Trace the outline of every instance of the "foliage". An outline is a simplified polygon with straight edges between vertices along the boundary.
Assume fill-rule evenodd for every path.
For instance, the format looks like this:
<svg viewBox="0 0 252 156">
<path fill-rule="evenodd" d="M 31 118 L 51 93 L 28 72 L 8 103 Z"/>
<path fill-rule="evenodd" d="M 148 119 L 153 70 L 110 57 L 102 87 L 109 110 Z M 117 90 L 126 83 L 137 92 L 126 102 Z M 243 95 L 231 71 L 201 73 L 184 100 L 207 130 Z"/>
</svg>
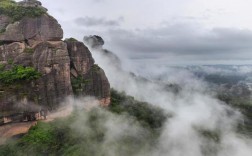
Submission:
<svg viewBox="0 0 252 156">
<path fill-rule="evenodd" d="M 0 29 L 0 34 L 5 32 L 6 30 L 6 28 L 2 28 L 4 29 Z"/>
<path fill-rule="evenodd" d="M 24 51 L 24 53 L 29 53 L 30 54 L 34 53 L 34 49 L 32 48 L 25 48 Z"/>
<path fill-rule="evenodd" d="M 127 135 L 115 138 L 115 142 L 110 142 L 113 144 L 108 144 L 105 139 L 105 133 L 107 133 L 107 130 L 105 126 L 106 118 L 108 118 L 108 114 L 101 109 L 94 109 L 86 113 L 82 110 L 81 112 L 72 114 L 70 117 L 55 120 L 55 121 L 47 123 L 40 122 L 35 126 L 30 129 L 28 133 L 22 138 L 13 144 L 8 144 L 0 147 L 0 155 L 24 155 L 31 154 L 40 156 L 41 155 L 80 155 L 87 156 L 104 155 L 108 155 L 109 147 L 104 148 L 104 144 L 111 147 L 120 149 L 120 152 L 125 152 L 129 154 L 129 155 L 133 155 L 147 144 L 153 141 L 152 135 L 150 133 L 142 134 L 142 137 L 134 136 Z M 76 121 L 80 121 L 78 123 L 76 126 Z M 82 123 L 86 125 L 78 125 Z"/>
<path fill-rule="evenodd" d="M 92 71 L 98 72 L 96 71 L 99 71 L 101 68 L 96 64 L 95 64 L 91 67 Z"/>
<path fill-rule="evenodd" d="M 21 155 L 26 155 L 29 153 L 33 153 L 37 155 L 46 155 L 50 154 L 48 152 L 55 150 L 54 148 L 55 138 L 53 128 L 51 124 L 44 123 L 42 122 L 37 122 L 39 123 L 35 126 L 33 126 L 25 136 L 17 142 L 13 143 L 10 143 L 5 146 L 0 147 L 0 155 L 14 155 L 12 156 Z M 36 152 L 39 151 L 39 153 Z"/>
<path fill-rule="evenodd" d="M 37 79 L 42 75 L 38 72 L 32 67 L 25 67 L 18 65 L 13 67 L 9 70 L 3 70 L 3 68 L 0 72 L 0 82 L 4 84 L 9 84 L 14 83 L 20 81 L 28 80 L 28 81 L 32 80 Z"/>
<path fill-rule="evenodd" d="M 3 14 L 8 16 L 13 19 L 12 20 L 13 22 L 21 20 L 24 17 L 31 17 L 33 18 L 38 17 L 46 13 L 47 12 L 43 9 L 38 7 L 25 7 L 18 5 L 15 1 L 9 0 L 1 0 L 0 3 L 0 14 Z"/>
<path fill-rule="evenodd" d="M 9 65 L 12 65 L 14 61 L 13 59 L 8 59 L 7 62 Z"/>
<path fill-rule="evenodd" d="M 0 64 L 0 72 L 4 70 L 5 66 L 5 64 Z"/>
<path fill-rule="evenodd" d="M 246 97 L 239 97 L 227 94 L 219 94 L 218 97 L 221 101 L 223 101 L 232 107 L 239 110 L 243 115 L 245 120 L 240 124 L 238 126 L 238 132 L 251 136 L 252 136 L 252 124 L 251 126 L 252 120 L 252 100 L 250 98 Z"/>
<path fill-rule="evenodd" d="M 11 156 L 32 154 L 33 155 L 80 155 L 87 156 L 106 155 L 110 155 L 112 150 L 118 150 L 118 155 L 139 155 L 139 152 L 144 148 L 148 149 L 152 147 L 153 142 L 155 142 L 158 136 L 155 132 L 157 128 L 161 128 L 166 118 L 165 114 L 159 108 L 151 106 L 149 104 L 136 101 L 131 97 L 125 95 L 112 90 L 112 106 L 106 109 L 102 108 L 94 108 L 87 112 L 87 111 L 76 109 L 70 116 L 52 121 L 47 123 L 39 122 L 36 126 L 32 127 L 26 135 L 14 143 L 10 143 L 0 147 L 0 155 L 9 155 Z M 116 120 L 118 117 L 127 120 L 133 118 L 136 123 L 140 123 L 144 128 L 149 127 L 143 132 L 141 132 L 141 136 L 137 135 L 133 135 L 126 133 L 113 138 L 115 140 L 107 140 L 108 134 L 112 134 L 114 132 L 109 132 L 106 126 L 107 121 Z M 154 124 L 153 122 L 159 123 L 159 125 Z M 145 115 L 140 115 L 141 112 Z M 111 127 L 109 128 L 113 129 L 115 128 Z M 118 127 L 119 130 L 122 127 Z"/>
<path fill-rule="evenodd" d="M 145 102 L 141 102 L 136 100 L 132 97 L 130 96 L 126 96 L 125 93 L 120 93 L 112 89 L 111 92 L 111 103 L 109 107 L 109 110 L 115 113 L 122 114 L 122 113 L 126 113 L 134 117 L 144 125 L 152 129 L 156 129 L 161 128 L 166 120 L 169 116 L 169 115 L 164 112 L 164 110 L 158 107 L 153 106 Z"/>
<path fill-rule="evenodd" d="M 63 41 L 68 42 L 77 42 L 78 40 L 74 38 L 70 37 L 72 38 L 67 38 Z"/>
<path fill-rule="evenodd" d="M 88 79 L 83 79 L 83 78 L 82 76 L 74 77 L 72 75 L 71 80 L 71 82 L 73 90 L 73 93 L 74 91 L 75 95 L 78 95 L 79 92 L 82 92 L 83 87 L 91 81 Z"/>
</svg>

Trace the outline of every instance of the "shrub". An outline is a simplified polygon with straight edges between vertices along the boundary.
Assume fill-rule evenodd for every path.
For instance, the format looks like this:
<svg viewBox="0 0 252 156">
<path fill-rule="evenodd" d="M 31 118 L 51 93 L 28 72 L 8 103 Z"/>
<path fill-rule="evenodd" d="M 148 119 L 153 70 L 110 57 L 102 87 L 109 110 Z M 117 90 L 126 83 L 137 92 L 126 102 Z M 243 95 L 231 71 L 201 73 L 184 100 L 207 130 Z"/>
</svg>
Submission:
<svg viewBox="0 0 252 156">
<path fill-rule="evenodd" d="M 92 70 L 96 72 L 100 70 L 101 68 L 96 64 L 94 64 L 91 68 Z"/>
<path fill-rule="evenodd" d="M 0 64 L 0 72 L 2 72 L 4 70 L 5 66 L 4 64 Z"/>
<path fill-rule="evenodd" d="M 42 75 L 32 67 L 15 66 L 12 69 L 8 70 L 6 70 L 0 71 L 0 82 L 4 84 L 9 84 L 14 83 L 20 81 L 28 80 L 28 81 L 32 80 L 37 79 Z"/>
<path fill-rule="evenodd" d="M 32 48 L 25 48 L 24 51 L 24 53 L 29 53 L 30 54 L 34 53 L 34 49 Z"/>
<path fill-rule="evenodd" d="M 63 41 L 70 42 L 77 42 L 78 40 L 74 38 L 70 37 L 72 38 L 67 38 Z"/>
<path fill-rule="evenodd" d="M 109 110 L 115 113 L 119 114 L 126 113 L 134 117 L 139 121 L 143 124 L 142 125 L 152 129 L 157 129 L 161 128 L 166 120 L 169 116 L 169 115 L 164 112 L 161 108 L 153 106 L 145 102 L 138 101 L 133 98 L 134 97 L 126 96 L 125 93 L 120 93 L 112 89 L 111 92 L 111 103 L 109 107 Z"/>
<path fill-rule="evenodd" d="M 30 17 L 35 18 L 33 17 L 38 17 L 46 13 L 47 12 L 43 9 L 38 7 L 27 7 L 19 6 L 15 1 L 9 0 L 1 0 L 0 3 L 0 14 L 3 14 L 9 16 L 11 18 L 13 22 L 21 20 L 24 17 Z"/>
<path fill-rule="evenodd" d="M 76 95 L 80 94 L 78 93 L 81 92 L 84 86 L 90 82 L 90 80 L 88 79 L 83 79 L 83 77 L 79 76 L 77 77 L 71 77 L 71 82 L 73 90 L 73 91 L 75 94 Z"/>
<path fill-rule="evenodd" d="M 2 28 L 4 29 L 0 29 L 0 34 L 5 32 L 6 30 L 6 28 Z"/>
<path fill-rule="evenodd" d="M 86 156 L 103 155 L 109 155 L 107 150 L 103 150 L 104 146 L 105 145 L 120 151 L 120 153 L 127 153 L 127 155 L 139 155 L 140 150 L 147 147 L 152 147 L 153 143 L 157 141 L 158 136 L 156 132 L 149 128 L 144 130 L 141 136 L 133 134 L 122 134 L 110 140 L 105 138 L 111 133 L 107 127 L 108 121 L 114 120 L 122 113 L 123 120 L 125 118 L 125 114 L 128 113 L 127 119 L 133 117 L 137 120 L 133 123 L 138 122 L 142 123 L 144 122 L 151 125 L 150 127 L 155 127 L 150 118 L 154 117 L 153 121 L 162 122 L 161 118 L 167 118 L 159 108 L 153 107 L 151 105 L 137 101 L 130 97 L 112 90 L 112 99 L 113 97 L 112 105 L 108 110 L 112 111 L 115 106 L 120 107 L 120 113 L 110 114 L 112 113 L 106 111 L 102 108 L 94 108 L 88 111 L 85 111 L 81 109 L 74 110 L 70 116 L 64 118 L 56 119 L 54 121 L 45 123 L 40 121 L 36 126 L 32 127 L 26 135 L 20 139 L 13 145 L 9 144 L 0 147 L 0 155 L 24 155 L 31 154 L 40 156 L 41 155 L 82 155 Z M 128 100 L 127 106 L 123 103 Z M 142 115 L 138 114 L 143 112 L 147 112 Z M 134 109 L 132 105 L 136 105 Z"/>
</svg>

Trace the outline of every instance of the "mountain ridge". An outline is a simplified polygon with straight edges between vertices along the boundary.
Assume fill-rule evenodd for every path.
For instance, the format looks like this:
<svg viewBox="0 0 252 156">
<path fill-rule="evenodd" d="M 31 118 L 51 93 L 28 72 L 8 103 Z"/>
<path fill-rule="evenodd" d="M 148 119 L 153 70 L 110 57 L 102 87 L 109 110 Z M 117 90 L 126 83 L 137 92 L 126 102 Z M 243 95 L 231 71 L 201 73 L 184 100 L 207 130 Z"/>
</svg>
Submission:
<svg viewBox="0 0 252 156">
<path fill-rule="evenodd" d="M 10 121 L 16 121 L 35 120 L 41 118 L 41 111 L 52 111 L 56 110 L 62 101 L 69 96 L 93 96 L 97 98 L 102 106 L 108 106 L 110 103 L 110 84 L 102 68 L 95 64 L 91 53 L 84 43 L 74 40 L 67 39 L 62 41 L 63 35 L 63 31 L 60 25 L 56 19 L 47 13 L 47 9 L 43 7 L 41 2 L 34 0 L 23 1 L 18 3 L 10 0 L 2 0 L 0 8 L 0 65 L 1 69 L 0 76 L 0 123 L 4 123 Z M 9 13 L 7 10 L 10 9 L 18 9 L 23 16 L 20 20 L 18 15 Z M 6 79 L 6 74 L 11 74 L 15 78 L 7 84 L 2 80 Z M 34 78 L 35 71 L 39 73 L 37 77 Z M 30 67 L 34 72 L 27 71 Z M 33 11 L 36 15 L 31 15 Z"/>
</svg>

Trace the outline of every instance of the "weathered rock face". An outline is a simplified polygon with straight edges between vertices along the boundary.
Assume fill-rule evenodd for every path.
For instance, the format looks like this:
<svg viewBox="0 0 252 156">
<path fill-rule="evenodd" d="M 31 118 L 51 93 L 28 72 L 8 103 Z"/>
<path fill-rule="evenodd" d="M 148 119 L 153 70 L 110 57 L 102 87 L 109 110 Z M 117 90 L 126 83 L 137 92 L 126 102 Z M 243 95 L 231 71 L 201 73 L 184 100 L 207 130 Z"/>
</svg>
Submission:
<svg viewBox="0 0 252 156">
<path fill-rule="evenodd" d="M 25 17 L 14 23 L 9 23 L 9 17 L 0 15 L 0 28 L 6 28 L 6 32 L 0 33 L 0 72 L 7 71 L 16 66 L 32 67 L 42 75 L 38 79 L 28 80 L 24 80 L 7 84 L 0 81 L 0 117 L 8 116 L 19 113 L 23 111 L 37 111 L 42 109 L 55 110 L 61 101 L 68 96 L 85 96 L 85 95 L 97 97 L 101 102 L 101 105 L 106 106 L 110 104 L 110 86 L 107 78 L 104 72 L 99 66 L 94 64 L 94 60 L 89 50 L 82 42 L 74 41 L 61 41 L 63 34 L 61 27 L 54 18 L 47 14 L 44 14 L 39 17 L 32 18 L 30 17 Z M 18 3 L 25 7 L 42 7 L 40 2 L 32 0 L 31 1 Z"/>
<path fill-rule="evenodd" d="M 37 45 L 34 49 L 34 53 L 32 57 L 33 66 L 41 73 L 42 73 L 42 77 L 36 81 L 36 84 L 38 92 L 38 101 L 40 105 L 48 106 L 52 109 L 56 109 L 58 104 L 64 99 L 61 98 L 72 94 L 72 89 L 70 77 L 70 60 L 67 49 L 67 45 L 61 41 L 56 42 L 42 42 Z"/>
<path fill-rule="evenodd" d="M 11 22 L 9 21 L 11 21 L 9 17 L 4 15 L 0 15 L 0 32 L 3 31 L 5 31 L 6 26 Z"/>
<path fill-rule="evenodd" d="M 101 54 L 105 60 L 107 59 L 111 61 L 112 62 L 113 62 L 114 67 L 118 68 L 118 70 L 122 70 L 121 63 L 121 61 L 118 56 L 114 53 L 108 50 L 103 48 L 103 46 L 105 43 L 103 39 L 99 36 L 95 35 L 91 35 L 89 36 L 85 36 L 84 39 L 84 43 L 96 52 Z"/>
<path fill-rule="evenodd" d="M 27 7 L 38 7 L 43 9 L 47 11 L 47 9 L 42 6 L 42 3 L 36 0 L 25 0 L 27 1 L 22 1 L 18 3 L 20 6 Z"/>
<path fill-rule="evenodd" d="M 84 95 L 94 96 L 100 99 L 102 105 L 107 106 L 109 105 L 110 101 L 110 85 L 108 80 L 103 70 L 98 65 L 94 64 L 94 61 L 90 52 L 86 46 L 81 42 L 75 41 L 67 41 L 68 50 L 71 62 L 71 75 L 72 79 L 78 79 L 78 80 L 77 84 L 73 84 L 75 88 L 73 88 L 75 93 L 80 96 L 86 96 Z"/>
<path fill-rule="evenodd" d="M 19 112 L 17 105 L 28 108 L 30 104 L 31 105 L 39 106 L 38 108 L 56 109 L 57 107 L 64 98 L 73 94 L 72 89 L 70 75 L 70 58 L 68 54 L 67 47 L 66 43 L 59 41 L 48 41 L 44 42 L 41 42 L 34 47 L 30 53 L 26 52 L 25 43 L 19 43 L 15 42 L 7 45 L 0 46 L 0 60 L 1 64 L 5 64 L 5 69 L 11 68 L 11 66 L 18 65 L 27 66 L 35 68 L 37 71 L 41 73 L 41 77 L 39 79 L 31 81 L 24 81 L 6 85 L 0 82 L 1 93 L 0 94 L 0 113 L 12 112 Z M 8 59 L 14 60 L 10 63 Z"/>
<path fill-rule="evenodd" d="M 88 72 L 94 64 L 94 59 L 93 59 L 91 54 L 87 47 L 81 42 L 73 41 L 66 41 L 70 58 L 71 58 L 71 69 L 73 69 L 72 71 L 76 70 L 75 71 L 78 75 L 82 75 Z M 71 73 L 75 75 L 77 74 L 73 73 Z"/>
<path fill-rule="evenodd" d="M 4 46 L 0 46 L 0 62 L 4 64 L 7 64 L 9 60 L 10 61 L 14 61 L 17 57 L 18 56 L 22 53 L 23 53 L 24 49 L 25 49 L 25 45 L 24 43 L 14 42 L 13 43 L 2 45 Z"/>
<path fill-rule="evenodd" d="M 18 41 L 27 41 L 31 40 L 36 41 L 57 41 L 62 39 L 63 37 L 63 31 L 57 21 L 57 20 L 52 17 L 48 15 L 45 14 L 40 17 L 33 18 L 25 17 L 20 21 L 10 24 L 6 27 L 6 31 L 0 34 L 0 41 L 7 41 L 11 42 Z"/>
<path fill-rule="evenodd" d="M 107 106 L 110 104 L 110 94 L 109 89 L 110 91 L 110 85 L 106 76 L 103 69 L 96 65 L 94 65 L 88 73 L 84 74 L 83 78 L 86 80 L 88 80 L 88 83 L 87 84 L 83 86 L 83 90 L 85 90 L 85 92 L 82 92 L 86 95 L 91 95 L 99 98 L 101 102 L 102 105 Z"/>
<path fill-rule="evenodd" d="M 90 35 L 92 36 L 85 36 L 84 39 L 85 43 L 86 43 L 92 47 L 93 48 L 102 48 L 102 47 L 104 44 L 105 43 L 103 39 L 99 36 L 95 35 Z"/>
</svg>

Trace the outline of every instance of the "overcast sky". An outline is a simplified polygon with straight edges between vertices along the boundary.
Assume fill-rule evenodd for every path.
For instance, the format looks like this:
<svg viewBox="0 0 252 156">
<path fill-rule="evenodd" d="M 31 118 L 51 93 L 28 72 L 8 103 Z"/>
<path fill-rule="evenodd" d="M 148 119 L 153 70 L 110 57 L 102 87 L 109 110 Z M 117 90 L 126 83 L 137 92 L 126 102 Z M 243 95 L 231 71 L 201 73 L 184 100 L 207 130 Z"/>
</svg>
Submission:
<svg viewBox="0 0 252 156">
<path fill-rule="evenodd" d="M 65 33 L 65 37 L 74 37 L 80 40 L 86 35 L 99 35 L 104 38 L 106 48 L 116 53 L 121 54 L 137 62 L 148 63 L 171 64 L 234 64 L 252 64 L 252 13 L 251 8 L 252 4 L 252 0 L 70 0 L 41 0 L 44 6 L 48 9 L 50 14 L 56 17 L 63 28 Z"/>
</svg>

